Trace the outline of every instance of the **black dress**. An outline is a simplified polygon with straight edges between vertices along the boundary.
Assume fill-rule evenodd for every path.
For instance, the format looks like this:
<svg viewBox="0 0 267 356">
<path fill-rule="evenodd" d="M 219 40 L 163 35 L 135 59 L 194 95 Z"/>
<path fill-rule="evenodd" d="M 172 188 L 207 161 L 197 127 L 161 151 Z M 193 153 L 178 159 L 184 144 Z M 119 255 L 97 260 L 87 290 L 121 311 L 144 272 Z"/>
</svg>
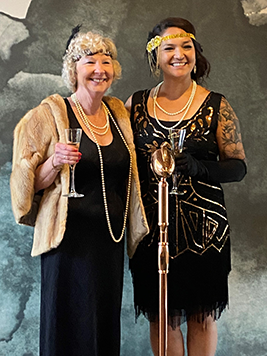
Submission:
<svg viewBox="0 0 267 356">
<path fill-rule="evenodd" d="M 185 194 L 178 196 L 169 195 L 169 240 L 170 262 L 168 278 L 168 294 L 169 324 L 175 327 L 188 319 L 201 321 L 210 314 L 214 319 L 218 319 L 228 303 L 228 275 L 231 269 L 230 260 L 230 247 L 229 228 L 222 189 L 220 185 L 214 182 L 200 181 L 196 178 L 182 176 L 179 185 L 179 190 Z M 167 129 L 163 129 L 154 118 L 149 116 L 147 106 L 149 90 L 136 92 L 133 96 L 131 118 L 137 154 L 137 160 L 141 184 L 142 196 L 150 228 L 150 232 L 139 245 L 135 254 L 130 263 L 134 287 L 134 300 L 137 317 L 141 312 L 151 321 L 156 321 L 158 317 L 158 307 L 159 303 L 158 294 L 158 263 L 157 259 L 159 231 L 158 224 L 158 179 L 152 171 L 150 166 L 151 154 L 165 141 L 169 141 Z M 186 134 L 185 149 L 199 160 L 217 160 L 218 153 L 218 146 L 216 140 L 216 134 L 218 115 L 221 99 L 221 94 L 210 93 L 192 118 L 182 121 L 177 128 L 186 128 Z M 164 126 L 173 126 L 174 122 L 164 122 Z M 169 178 L 169 191 L 172 187 L 172 182 Z"/>
<path fill-rule="evenodd" d="M 80 147 L 82 158 L 76 167 L 75 176 L 75 185 L 77 191 L 84 194 L 83 198 L 69 199 L 68 212 L 65 235 L 59 247 L 46 253 L 41 256 L 41 313 L 40 356 L 118 356 L 120 352 L 120 316 L 123 280 L 124 239 L 118 243 L 113 241 L 108 229 L 104 208 L 101 182 L 99 156 L 96 145 L 83 132 Z M 103 158 L 106 190 L 110 219 L 114 235 L 118 239 L 121 234 L 125 209 L 126 185 L 129 174 L 129 153 L 112 121 L 113 142 L 109 145 L 101 147 Z M 67 100 L 65 100 L 67 105 L 70 127 L 80 127 L 74 114 Z"/>
</svg>

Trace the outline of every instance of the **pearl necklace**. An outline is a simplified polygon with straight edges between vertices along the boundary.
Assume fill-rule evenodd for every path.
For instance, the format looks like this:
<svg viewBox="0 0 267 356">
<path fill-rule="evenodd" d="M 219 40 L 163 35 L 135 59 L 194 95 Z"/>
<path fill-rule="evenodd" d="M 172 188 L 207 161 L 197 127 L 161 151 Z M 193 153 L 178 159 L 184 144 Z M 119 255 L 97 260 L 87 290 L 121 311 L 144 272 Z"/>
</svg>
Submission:
<svg viewBox="0 0 267 356">
<path fill-rule="evenodd" d="M 159 83 L 155 89 L 153 99 L 156 105 L 161 111 L 170 116 L 174 116 L 179 114 L 183 112 L 191 103 L 194 96 L 195 95 L 196 87 L 197 86 L 195 81 L 192 81 L 193 83 L 190 97 L 189 97 L 188 101 L 182 109 L 177 111 L 178 112 L 171 113 L 162 108 L 157 101 L 157 97 L 159 90 L 163 83 L 164 82 Z"/>
<path fill-rule="evenodd" d="M 103 126 L 98 126 L 94 124 L 89 120 L 88 116 L 84 113 L 86 117 L 87 121 L 86 119 L 87 122 L 91 127 L 90 131 L 92 131 L 96 134 L 100 136 L 103 136 L 108 132 L 110 124 L 109 123 L 108 115 L 106 111 L 107 110 L 103 110 L 105 111 L 106 124 Z M 74 92 L 71 96 L 71 98 L 75 104 L 75 100 L 78 101 L 78 100 L 75 93 Z M 104 130 L 104 132 L 100 132 L 93 129 L 94 128 L 98 130 Z"/>
<path fill-rule="evenodd" d="M 154 117 L 156 120 L 158 124 L 158 125 L 167 130 L 172 129 L 173 129 L 179 125 L 185 117 L 187 114 L 190 108 L 192 103 L 195 96 L 197 85 L 195 81 L 193 81 L 192 91 L 189 99 L 187 104 L 185 105 L 187 106 L 186 110 L 180 120 L 172 126 L 171 127 L 167 127 L 162 124 L 159 120 L 156 113 L 156 100 L 160 85 L 162 85 L 162 83 L 161 83 L 155 88 L 155 92 L 153 97 L 153 101 L 154 105 L 153 104 Z M 163 109 L 165 113 L 167 113 L 167 115 L 173 115 L 177 113 L 174 113 L 170 114 Z"/>
<path fill-rule="evenodd" d="M 71 97 L 84 124 L 89 130 L 93 137 L 98 150 L 100 162 L 100 167 L 102 187 L 104 205 L 107 223 L 110 234 L 114 242 L 118 243 L 122 240 L 126 226 L 127 219 L 129 207 L 132 175 L 132 157 L 130 149 L 115 120 L 107 107 L 103 101 L 102 102 L 103 107 L 108 118 L 108 115 L 113 122 L 127 149 L 129 151 L 130 161 L 129 173 L 127 194 L 125 211 L 123 224 L 122 231 L 120 236 L 117 240 L 113 233 L 110 220 L 107 201 L 105 184 L 104 169 L 103 158 L 100 146 L 88 121 L 88 119 L 74 92 Z"/>
</svg>

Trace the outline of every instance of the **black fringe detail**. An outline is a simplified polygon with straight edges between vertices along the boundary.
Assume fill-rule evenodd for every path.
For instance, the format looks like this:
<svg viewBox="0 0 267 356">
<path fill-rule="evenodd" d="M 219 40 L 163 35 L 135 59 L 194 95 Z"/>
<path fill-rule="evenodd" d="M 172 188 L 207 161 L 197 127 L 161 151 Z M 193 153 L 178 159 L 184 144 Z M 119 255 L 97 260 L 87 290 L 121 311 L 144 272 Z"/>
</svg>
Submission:
<svg viewBox="0 0 267 356">
<path fill-rule="evenodd" d="M 221 316 L 222 312 L 229 306 L 228 302 L 218 302 L 213 305 L 204 307 L 200 306 L 198 309 L 190 310 L 183 310 L 185 309 L 177 310 L 168 310 L 168 324 L 174 330 L 179 326 L 188 321 L 194 321 L 203 324 L 205 327 L 205 320 L 211 316 L 214 321 L 218 320 Z M 139 306 L 135 305 L 135 315 L 136 321 L 142 313 L 146 319 L 150 322 L 159 322 L 159 315 L 154 312 L 150 310 L 146 310 L 146 309 Z"/>
</svg>

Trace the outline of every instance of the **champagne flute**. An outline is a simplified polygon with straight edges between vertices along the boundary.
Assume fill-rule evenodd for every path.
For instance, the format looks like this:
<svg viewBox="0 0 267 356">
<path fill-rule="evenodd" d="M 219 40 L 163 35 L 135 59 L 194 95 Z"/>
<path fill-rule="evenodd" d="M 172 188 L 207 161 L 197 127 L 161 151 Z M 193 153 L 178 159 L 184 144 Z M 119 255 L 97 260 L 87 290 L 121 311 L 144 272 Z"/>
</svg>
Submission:
<svg viewBox="0 0 267 356">
<path fill-rule="evenodd" d="M 184 141 L 186 134 L 186 129 L 169 129 L 169 134 L 173 158 L 177 157 L 179 153 L 183 152 L 183 147 Z M 183 195 L 183 193 L 178 191 L 178 186 L 177 182 L 180 175 L 176 170 L 174 170 L 172 176 L 173 186 L 171 191 L 170 194 L 177 195 Z"/>
<path fill-rule="evenodd" d="M 79 150 L 80 143 L 82 134 L 82 129 L 78 128 L 73 128 L 75 129 L 65 129 L 65 133 L 66 143 L 75 147 Z M 63 196 L 71 198 L 77 198 L 85 196 L 76 192 L 75 187 L 74 179 L 75 177 L 75 171 L 76 163 L 70 166 L 71 175 L 70 190 L 68 194 L 63 195 Z"/>
</svg>

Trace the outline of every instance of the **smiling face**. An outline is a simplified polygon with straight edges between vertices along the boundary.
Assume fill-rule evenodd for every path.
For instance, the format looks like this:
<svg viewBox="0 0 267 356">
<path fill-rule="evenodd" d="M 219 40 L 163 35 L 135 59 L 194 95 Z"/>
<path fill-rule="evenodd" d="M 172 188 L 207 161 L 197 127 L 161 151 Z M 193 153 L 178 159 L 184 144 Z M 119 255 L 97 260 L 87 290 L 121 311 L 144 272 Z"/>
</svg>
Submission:
<svg viewBox="0 0 267 356">
<path fill-rule="evenodd" d="M 162 41 L 161 45 L 158 49 L 159 65 L 163 72 L 165 79 L 167 76 L 174 77 L 187 77 L 191 78 L 191 73 L 194 67 L 196 60 L 196 55 L 195 50 L 192 39 L 189 37 L 181 37 L 179 38 L 173 38 Z M 164 31 L 161 35 L 163 37 L 171 35 L 187 33 L 185 31 L 179 28 L 174 27 L 170 27 Z"/>
<path fill-rule="evenodd" d="M 112 59 L 109 55 L 104 54 L 100 53 L 96 53 L 96 54 L 85 56 L 78 61 L 76 65 L 77 87 L 77 91 L 82 91 L 84 90 L 93 93 L 100 93 L 104 94 L 111 85 L 114 77 L 114 71 Z"/>
</svg>

